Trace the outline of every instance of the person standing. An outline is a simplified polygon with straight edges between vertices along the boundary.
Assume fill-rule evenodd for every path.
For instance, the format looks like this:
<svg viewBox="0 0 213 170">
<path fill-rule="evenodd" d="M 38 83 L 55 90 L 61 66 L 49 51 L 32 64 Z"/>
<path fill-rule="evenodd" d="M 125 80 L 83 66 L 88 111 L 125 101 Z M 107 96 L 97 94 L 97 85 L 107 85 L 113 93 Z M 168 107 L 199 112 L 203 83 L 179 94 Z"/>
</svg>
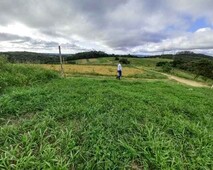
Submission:
<svg viewBox="0 0 213 170">
<path fill-rule="evenodd" d="M 122 74 L 122 67 L 119 61 L 117 68 L 118 76 L 117 77 L 120 81 Z"/>
</svg>

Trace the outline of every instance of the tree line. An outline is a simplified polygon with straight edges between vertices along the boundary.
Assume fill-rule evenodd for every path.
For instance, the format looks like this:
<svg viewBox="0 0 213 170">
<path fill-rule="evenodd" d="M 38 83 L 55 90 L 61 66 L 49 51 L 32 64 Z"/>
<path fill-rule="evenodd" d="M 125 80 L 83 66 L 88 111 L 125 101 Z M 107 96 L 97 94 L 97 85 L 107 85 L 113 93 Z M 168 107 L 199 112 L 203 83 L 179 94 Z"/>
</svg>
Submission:
<svg viewBox="0 0 213 170">
<path fill-rule="evenodd" d="M 59 64 L 60 62 L 60 60 L 58 54 L 39 53 L 27 52 L 1 52 L 0 55 L 2 55 L 6 56 L 7 60 L 12 63 L 30 63 L 49 64 Z M 129 58 L 138 57 L 130 54 L 126 55 L 108 54 L 104 52 L 100 51 L 90 51 L 88 52 L 82 52 L 74 54 L 62 54 L 63 59 L 65 63 L 73 63 L 74 60 L 83 59 L 99 58 L 104 57 L 110 57 L 121 58 L 119 57 L 126 58 L 124 57 Z"/>
<path fill-rule="evenodd" d="M 29 63 L 46 64 L 52 64 L 56 63 L 56 64 L 60 62 L 58 55 L 54 54 L 41 53 L 25 52 L 4 52 L 0 53 L 1 56 L 5 56 L 9 62 L 14 63 Z"/>
</svg>

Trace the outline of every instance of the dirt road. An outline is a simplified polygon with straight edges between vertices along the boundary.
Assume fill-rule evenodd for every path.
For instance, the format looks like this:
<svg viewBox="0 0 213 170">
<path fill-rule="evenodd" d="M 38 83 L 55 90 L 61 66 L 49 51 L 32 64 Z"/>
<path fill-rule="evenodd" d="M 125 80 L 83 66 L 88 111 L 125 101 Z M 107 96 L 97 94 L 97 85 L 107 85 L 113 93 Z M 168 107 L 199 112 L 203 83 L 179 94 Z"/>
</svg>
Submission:
<svg viewBox="0 0 213 170">
<path fill-rule="evenodd" d="M 201 82 L 199 82 L 195 81 L 182 78 L 176 76 L 163 73 L 160 73 L 168 77 L 169 79 L 174 80 L 181 83 L 195 87 L 209 87 L 209 86 Z"/>
<path fill-rule="evenodd" d="M 177 82 L 191 86 L 196 87 L 211 87 L 209 86 L 204 83 L 191 80 L 183 78 L 181 78 L 177 76 L 172 75 L 160 72 L 152 70 L 151 70 L 152 72 L 159 73 L 168 77 L 168 79 L 177 81 Z M 136 67 L 139 69 L 142 69 L 138 67 Z M 144 68 L 143 68 L 145 70 L 149 70 Z"/>
</svg>

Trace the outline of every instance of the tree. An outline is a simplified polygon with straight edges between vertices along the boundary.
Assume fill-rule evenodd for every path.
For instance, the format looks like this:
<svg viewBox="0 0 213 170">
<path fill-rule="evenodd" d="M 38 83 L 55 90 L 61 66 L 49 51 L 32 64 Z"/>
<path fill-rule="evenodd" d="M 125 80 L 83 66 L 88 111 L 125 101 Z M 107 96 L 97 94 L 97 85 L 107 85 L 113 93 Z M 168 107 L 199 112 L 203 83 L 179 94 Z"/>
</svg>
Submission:
<svg viewBox="0 0 213 170">
<path fill-rule="evenodd" d="M 213 62 L 209 60 L 205 59 L 202 59 L 198 61 L 195 63 L 196 70 L 195 68 L 196 77 L 199 77 L 197 76 L 201 75 L 205 77 L 213 79 Z"/>
</svg>

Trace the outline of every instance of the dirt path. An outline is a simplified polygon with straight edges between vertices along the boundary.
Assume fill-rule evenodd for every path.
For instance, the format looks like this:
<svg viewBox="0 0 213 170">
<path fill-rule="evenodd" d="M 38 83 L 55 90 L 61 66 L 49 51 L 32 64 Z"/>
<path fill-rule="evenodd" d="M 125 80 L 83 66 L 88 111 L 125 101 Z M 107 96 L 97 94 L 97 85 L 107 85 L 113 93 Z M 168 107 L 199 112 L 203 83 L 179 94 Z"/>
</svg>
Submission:
<svg viewBox="0 0 213 170">
<path fill-rule="evenodd" d="M 178 77 L 173 75 L 171 75 L 164 73 L 152 70 L 150 71 L 154 72 L 159 73 L 168 77 L 168 79 L 177 81 L 177 82 L 191 86 L 196 87 L 211 87 L 209 86 L 204 83 L 191 80 L 190 80 L 183 78 Z M 140 69 L 139 67 L 138 69 Z"/>
<path fill-rule="evenodd" d="M 198 82 L 191 80 L 186 79 L 171 75 L 163 73 L 160 73 L 168 77 L 169 79 L 174 80 L 181 83 L 195 87 L 209 87 L 209 86 L 201 82 Z"/>
</svg>

